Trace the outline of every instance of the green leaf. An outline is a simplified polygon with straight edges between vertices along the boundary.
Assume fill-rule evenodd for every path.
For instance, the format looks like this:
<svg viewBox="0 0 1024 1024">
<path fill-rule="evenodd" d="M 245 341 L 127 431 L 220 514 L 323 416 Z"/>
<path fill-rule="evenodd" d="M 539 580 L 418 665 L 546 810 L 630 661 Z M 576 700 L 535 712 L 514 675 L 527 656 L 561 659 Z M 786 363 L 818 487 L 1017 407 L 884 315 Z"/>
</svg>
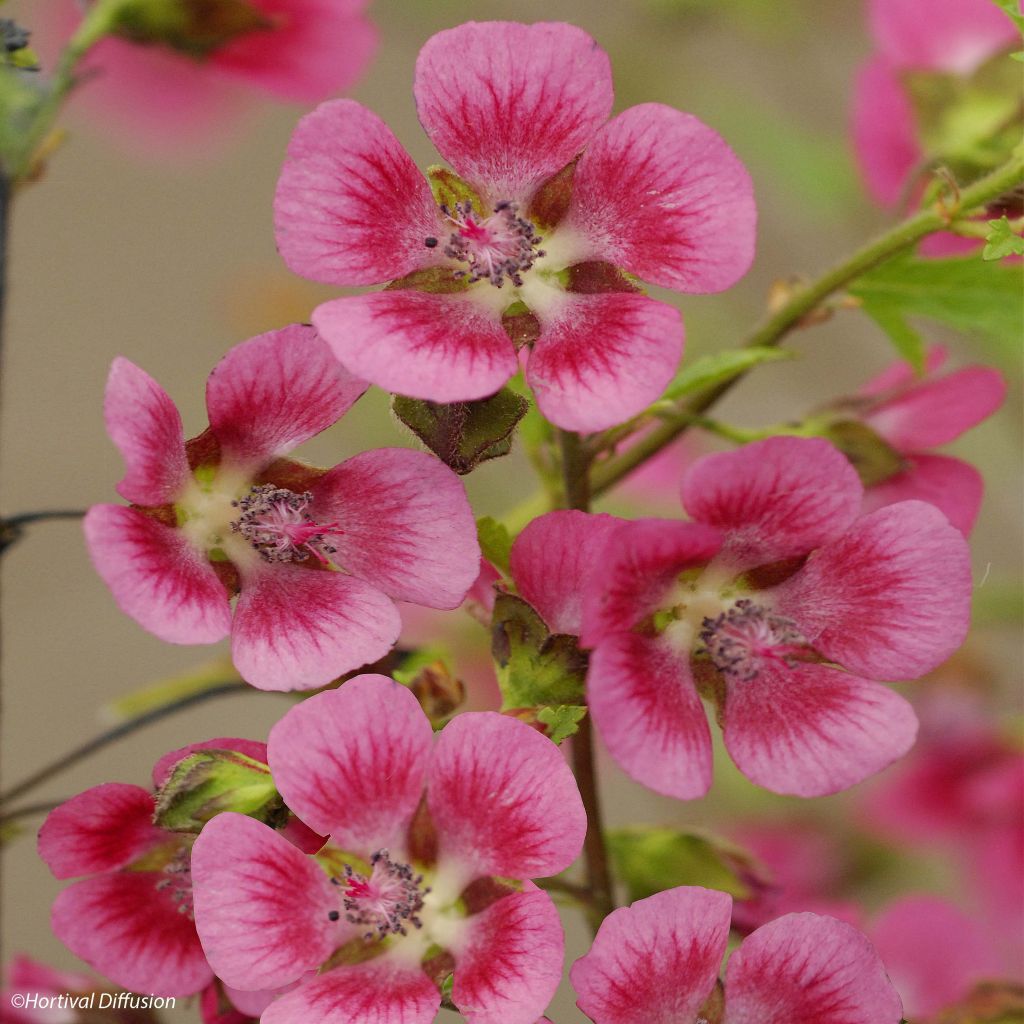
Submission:
<svg viewBox="0 0 1024 1024">
<path fill-rule="evenodd" d="M 491 397 L 481 401 L 441 404 L 395 395 L 392 404 L 393 412 L 417 437 L 447 465 L 459 474 L 469 473 L 481 462 L 504 456 L 511 450 L 513 432 L 529 408 L 528 400 L 506 388 Z"/>
<path fill-rule="evenodd" d="M 587 713 L 587 707 L 578 705 L 549 705 L 540 708 L 537 713 L 537 720 L 546 727 L 546 735 L 556 744 L 560 744 L 566 739 L 577 732 L 580 723 Z"/>
<path fill-rule="evenodd" d="M 968 333 L 980 335 L 1000 347 L 1013 352 L 1019 351 L 1021 321 L 1020 298 L 1024 275 L 1021 266 L 994 262 L 985 263 L 972 255 L 946 259 L 918 259 L 909 255 L 888 261 L 863 276 L 850 287 L 849 291 L 874 310 L 898 310 L 903 317 L 920 317 L 940 322 Z"/>
<path fill-rule="evenodd" d="M 587 660 L 575 637 L 562 634 L 551 634 L 542 619 L 527 602 L 514 595 L 500 593 L 496 599 L 492 622 L 492 652 L 496 662 L 498 679 L 503 698 L 502 709 L 536 708 L 542 705 L 578 705 L 582 702 Z"/>
<path fill-rule="evenodd" d="M 157 791 L 154 823 L 158 826 L 176 832 L 199 833 L 206 822 L 220 812 L 231 811 L 247 815 L 268 824 L 282 824 L 288 814 L 267 766 L 236 751 L 211 749 L 192 752 L 175 766 L 167 780 Z"/>
<path fill-rule="evenodd" d="M 632 826 L 609 831 L 607 838 L 609 851 L 618 874 L 627 884 L 630 902 L 663 890 L 681 885 L 697 885 L 726 892 L 738 899 L 749 899 L 755 892 L 754 886 L 762 883 L 752 859 L 740 848 L 720 838 L 698 831 L 683 832 L 661 827 Z"/>
<path fill-rule="evenodd" d="M 999 260 L 1009 255 L 1024 255 L 1024 238 L 1015 232 L 1005 213 L 999 220 L 991 220 L 987 222 L 991 230 L 986 237 L 986 243 L 982 255 L 983 259 L 987 261 Z"/>
<path fill-rule="evenodd" d="M 241 686 L 241 679 L 229 658 L 221 658 L 206 663 L 194 671 L 171 677 L 136 690 L 104 706 L 101 717 L 113 724 L 130 721 L 192 697 L 227 687 Z"/>
<path fill-rule="evenodd" d="M 1005 12 L 1014 22 L 1024 36 L 1024 14 L 1021 13 L 1019 0 L 993 0 L 996 6 Z"/>
<path fill-rule="evenodd" d="M 790 350 L 768 347 L 757 347 L 724 351 L 700 357 L 682 368 L 671 383 L 663 396 L 665 400 L 675 401 L 690 394 L 733 379 L 761 363 L 794 358 L 794 353 Z"/>
<path fill-rule="evenodd" d="M 477 530 L 480 546 L 484 557 L 493 565 L 507 575 L 509 573 L 510 555 L 513 539 L 507 527 L 493 518 L 485 515 L 477 520 Z"/>
<path fill-rule="evenodd" d="M 862 308 L 888 336 L 898 354 L 911 365 L 918 376 L 923 375 L 925 370 L 926 344 L 920 334 L 906 322 L 898 304 L 882 299 L 863 300 Z"/>
<path fill-rule="evenodd" d="M 453 211 L 459 203 L 470 203 L 478 213 L 484 214 L 484 204 L 477 192 L 465 181 L 452 171 L 440 165 L 431 165 L 426 172 L 434 198 L 439 206 L 444 206 Z"/>
</svg>

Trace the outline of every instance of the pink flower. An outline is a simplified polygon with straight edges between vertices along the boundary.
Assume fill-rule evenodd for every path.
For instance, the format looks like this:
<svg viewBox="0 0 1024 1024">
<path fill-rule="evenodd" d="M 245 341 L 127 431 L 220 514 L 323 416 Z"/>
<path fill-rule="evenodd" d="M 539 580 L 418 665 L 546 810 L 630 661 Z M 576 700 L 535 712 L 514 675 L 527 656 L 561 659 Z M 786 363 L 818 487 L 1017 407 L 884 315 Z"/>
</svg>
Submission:
<svg viewBox="0 0 1024 1024">
<path fill-rule="evenodd" d="M 157 383 L 126 359 L 115 360 L 108 382 L 105 409 L 108 432 L 123 454 L 128 470 L 118 489 L 134 506 L 95 505 L 84 520 L 92 560 L 123 611 L 160 638 L 173 643 L 214 643 L 231 633 L 234 664 L 245 680 L 262 689 L 286 690 L 315 688 L 386 654 L 400 632 L 396 599 L 447 609 L 458 605 L 477 574 L 479 552 L 472 515 L 460 480 L 433 456 L 401 448 L 365 452 L 325 472 L 281 457 L 336 421 L 366 388 L 343 370 L 311 328 L 295 326 L 261 335 L 233 348 L 211 373 L 206 387 L 210 429 L 185 444 L 178 410 Z M 229 601 L 239 592 L 233 616 Z"/>
<path fill-rule="evenodd" d="M 327 103 L 302 120 L 291 142 L 275 200 L 278 247 L 290 269 L 309 278 L 336 285 L 370 285 L 403 278 L 385 291 L 328 301 L 313 312 L 314 322 L 345 367 L 387 390 L 442 403 L 482 398 L 498 390 L 519 368 L 514 337 L 532 346 L 525 375 L 545 416 L 562 428 L 592 430 L 623 421 L 659 396 L 680 360 L 684 335 L 678 311 L 641 293 L 621 271 L 681 292 L 715 292 L 729 287 L 745 273 L 753 258 L 756 212 L 748 173 L 723 140 L 694 117 L 656 103 L 634 107 L 608 122 L 613 96 L 608 57 L 588 34 L 568 24 L 468 23 L 432 36 L 418 56 L 414 91 L 420 122 L 439 151 L 465 180 L 459 193 L 441 208 L 410 157 L 380 118 L 352 100 Z"/>
<path fill-rule="evenodd" d="M 116 36 L 102 40 L 84 62 L 91 74 L 80 100 L 106 128 L 113 124 L 127 136 L 163 153 L 173 154 L 184 140 L 211 142 L 251 101 L 253 91 L 287 102 L 311 105 L 348 88 L 363 74 L 377 47 L 377 32 L 363 13 L 367 0 L 246 0 L 246 5 L 231 3 L 237 19 L 245 9 L 253 26 L 211 47 L 205 42 L 190 52 L 184 39 L 177 50 L 171 45 L 141 45 Z M 45 50 L 56 50 L 56 39 L 67 40 L 82 18 L 81 5 L 71 0 L 54 0 L 39 26 Z"/>
<path fill-rule="evenodd" d="M 556 989 L 561 975 L 564 936 L 551 899 L 527 879 L 563 871 L 580 851 L 587 823 L 574 779 L 556 746 L 528 726 L 490 711 L 458 715 L 434 740 L 430 725 L 411 692 L 383 676 L 361 676 L 294 706 L 270 732 L 269 749 L 273 776 L 289 807 L 333 841 L 316 859 L 306 857 L 270 829 L 252 819 L 227 812 L 211 820 L 197 840 L 192 859 L 197 926 L 209 961 L 227 983 L 240 989 L 276 989 L 300 980 L 298 987 L 275 1001 L 262 1015 L 262 1024 L 361 1024 L 372 1017 L 381 1024 L 429 1024 L 441 1004 L 437 984 L 454 970 L 453 1001 L 472 1024 L 534 1024 Z"/>
<path fill-rule="evenodd" d="M 969 552 L 963 538 L 931 504 L 904 501 L 858 518 L 863 491 L 852 465 L 831 445 L 820 439 L 777 437 L 699 459 L 683 477 L 682 499 L 694 522 L 648 519 L 625 524 L 610 535 L 583 599 L 583 645 L 593 648 L 587 680 L 588 706 L 612 754 L 633 778 L 659 792 L 687 800 L 705 794 L 711 782 L 711 739 L 700 695 L 714 699 L 728 751 L 744 775 L 773 791 L 809 797 L 832 793 L 855 784 L 905 754 L 914 741 L 917 721 L 907 701 L 872 680 L 917 678 L 947 658 L 962 642 L 968 623 L 971 583 Z"/>
<path fill-rule="evenodd" d="M 570 976 L 578 996 L 577 1005 L 596 1024 L 648 1024 L 702 1020 L 701 1009 L 714 993 L 729 936 L 731 896 L 698 887 L 677 887 L 615 911 L 602 923 L 590 952 L 574 964 Z M 828 917 L 806 913 L 786 915 L 752 932 L 729 958 L 724 983 L 724 1024 L 899 1024 L 903 1014 L 900 1000 L 870 942 L 852 926 Z"/>
<path fill-rule="evenodd" d="M 62 995 L 74 998 L 105 989 L 98 979 L 84 973 L 60 971 L 23 955 L 13 957 L 8 973 L 7 984 L 0 991 L 0 1024 L 71 1024 L 79 1019 L 75 1010 L 34 1006 L 30 1004 L 19 1006 L 22 997 L 58 998 Z"/>
<path fill-rule="evenodd" d="M 957 458 L 929 453 L 929 449 L 948 444 L 995 413 L 1005 399 L 1006 381 L 996 369 L 972 365 L 940 376 L 939 372 L 949 357 L 944 346 L 932 346 L 928 352 L 925 378 L 918 378 L 909 364 L 901 361 L 892 365 L 861 389 L 856 415 L 905 458 L 906 469 L 865 491 L 865 512 L 908 499 L 918 499 L 935 504 L 960 531 L 968 536 L 974 525 L 983 497 L 983 481 L 976 468 Z"/>
<path fill-rule="evenodd" d="M 54 933 L 75 955 L 130 991 L 168 996 L 185 996 L 199 991 L 212 982 L 213 974 L 200 945 L 193 918 L 190 852 L 194 836 L 168 831 L 154 825 L 155 799 L 153 793 L 134 785 L 110 783 L 91 788 L 65 802 L 49 814 L 39 833 L 39 854 L 58 880 L 88 876 L 59 893 L 50 918 Z M 266 764 L 266 745 L 242 739 L 217 738 L 174 751 L 159 760 L 153 770 L 154 788 L 160 788 L 178 762 L 197 749 L 228 749 Z"/>
<path fill-rule="evenodd" d="M 895 207 L 908 186 L 908 175 L 930 154 L 926 152 L 905 77 L 918 72 L 970 77 L 986 61 L 1020 40 L 1012 20 L 990 0 L 869 0 L 869 20 L 878 52 L 862 67 L 856 82 L 853 115 L 853 133 L 856 153 L 865 181 L 874 198 L 884 206 Z M 924 251 L 931 255 L 950 255 L 974 248 L 978 243 L 942 233 L 928 240 Z"/>
</svg>

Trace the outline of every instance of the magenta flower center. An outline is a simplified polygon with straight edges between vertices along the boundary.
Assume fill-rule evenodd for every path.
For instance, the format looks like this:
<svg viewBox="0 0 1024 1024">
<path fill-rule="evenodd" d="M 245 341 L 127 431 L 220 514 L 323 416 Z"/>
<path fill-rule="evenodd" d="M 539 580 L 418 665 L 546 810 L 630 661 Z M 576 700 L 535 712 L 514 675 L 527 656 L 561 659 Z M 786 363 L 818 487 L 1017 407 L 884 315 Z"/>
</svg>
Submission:
<svg viewBox="0 0 1024 1024">
<path fill-rule="evenodd" d="M 790 661 L 807 650 L 806 642 L 793 621 L 759 606 L 748 599 L 741 599 L 730 609 L 714 618 L 704 618 L 700 637 L 714 666 L 729 679 L 735 681 L 749 681 L 757 676 L 764 660 Z"/>
<path fill-rule="evenodd" d="M 431 891 L 422 885 L 423 877 L 414 873 L 410 864 L 393 861 L 385 848 L 374 853 L 370 858 L 371 872 L 368 877 L 356 872 L 346 864 L 344 878 L 335 880 L 336 884 L 344 887 L 342 899 L 348 922 L 369 927 L 364 937 L 382 939 L 391 934 L 407 935 L 409 923 L 419 930 L 423 925 L 418 915 L 423 908 L 424 896 Z"/>
<path fill-rule="evenodd" d="M 187 916 L 190 920 L 194 918 L 193 892 L 190 860 L 191 854 L 190 847 L 182 847 L 166 865 L 158 872 L 162 876 L 155 886 L 158 891 L 169 890 L 171 898 L 177 905 L 178 912 Z"/>
<path fill-rule="evenodd" d="M 241 534 L 257 551 L 264 560 L 269 562 L 302 561 L 313 555 L 324 565 L 328 565 L 337 549 L 328 542 L 329 534 L 339 531 L 339 523 L 319 524 L 305 511 L 313 499 L 310 491 L 300 494 L 269 484 L 252 486 L 249 496 L 231 503 L 242 512 L 238 519 L 231 523 L 232 531 Z"/>
<path fill-rule="evenodd" d="M 444 251 L 449 258 L 467 264 L 469 269 L 457 271 L 455 277 L 466 277 L 470 283 L 485 279 L 499 289 L 508 278 L 516 288 L 522 285 L 522 273 L 530 268 L 539 257 L 546 254 L 536 246 L 542 241 L 531 222 L 519 216 L 518 205 L 505 199 L 495 205 L 493 214 L 485 218 L 476 216 L 471 202 L 457 203 L 454 211 L 444 205 L 440 208 L 456 229 L 450 236 Z M 437 244 L 437 239 L 427 238 L 426 243 L 430 248 Z"/>
</svg>

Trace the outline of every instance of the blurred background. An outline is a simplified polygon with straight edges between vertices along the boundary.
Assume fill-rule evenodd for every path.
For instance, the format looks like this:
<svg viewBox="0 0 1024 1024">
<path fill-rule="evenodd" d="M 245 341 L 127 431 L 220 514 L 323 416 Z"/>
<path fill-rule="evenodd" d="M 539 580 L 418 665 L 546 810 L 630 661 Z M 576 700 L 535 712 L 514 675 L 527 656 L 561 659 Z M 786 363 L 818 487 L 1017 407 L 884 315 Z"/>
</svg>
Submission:
<svg viewBox="0 0 1024 1024">
<path fill-rule="evenodd" d="M 88 109 L 88 82 L 63 119 L 70 135 L 39 181 L 18 196 L 14 208 L 3 395 L 2 506 L 5 514 L 112 501 L 121 461 L 104 432 L 101 407 L 106 371 L 113 356 L 126 355 L 159 380 L 180 406 L 188 435 L 203 429 L 205 375 L 230 344 L 299 319 L 333 292 L 289 275 L 275 253 L 270 204 L 286 144 L 301 110 L 260 101 L 202 143 L 153 154 Z M 758 257 L 750 274 L 729 293 L 710 297 L 661 296 L 684 310 L 689 358 L 735 345 L 764 310 L 771 283 L 794 274 L 816 275 L 889 221 L 867 198 L 853 163 L 849 131 L 852 80 L 871 49 L 862 4 L 807 0 L 626 0 L 602 4 L 571 0 L 375 0 L 369 11 L 381 34 L 380 51 L 351 95 L 381 114 L 422 167 L 438 160 L 415 118 L 411 89 L 415 54 L 432 33 L 469 19 L 567 20 L 588 30 L 612 56 L 618 109 L 655 100 L 693 113 L 723 134 L 753 174 L 760 215 Z M 5 558 L 3 595 L 5 703 L 1 746 L 5 788 L 109 725 L 109 703 L 155 680 L 189 671 L 227 650 L 172 647 L 150 636 L 119 612 L 87 560 L 77 522 L 37 524 Z M 970 874 L 985 868 L 942 834 L 902 835 L 876 806 L 908 770 L 902 765 L 842 796 L 806 802 L 758 791 L 721 758 L 709 797 L 686 804 L 659 798 L 625 778 L 607 756 L 601 758 L 608 822 L 698 826 L 738 838 L 781 834 L 788 846 L 782 864 L 804 857 L 823 874 L 806 904 L 835 900 L 858 904 L 863 922 L 902 894 L 927 892 L 944 896 L 990 930 L 995 898 Z M 940 735 L 945 707 L 960 704 L 1001 744 L 1019 746 L 1021 503 L 1019 351 L 927 326 L 929 338 L 949 344 L 955 366 L 977 361 L 1000 367 L 1012 384 L 1002 411 L 950 448 L 985 474 L 987 497 L 973 540 L 977 594 L 974 630 L 964 650 L 936 677 L 902 690 L 933 699 Z M 720 406 L 720 419 L 750 428 L 775 423 L 857 388 L 893 358 L 889 343 L 865 316 L 847 311 L 789 339 L 800 359 L 761 367 Z M 288 697 L 254 692 L 221 698 L 135 734 L 33 792 L 32 801 L 59 800 L 106 780 L 147 784 L 151 763 L 168 750 L 211 736 L 234 735 L 260 739 L 289 705 Z M 2 959 L 21 951 L 63 968 L 77 965 L 48 930 L 49 907 L 60 887 L 34 853 L 35 818 L 4 850 Z M 371 391 L 344 420 L 298 453 L 328 466 L 370 446 L 414 444 L 379 391 Z M 438 628 L 458 655 L 476 707 L 492 706 L 496 695 L 486 676 L 486 633 L 462 612 L 412 622 L 419 636 Z M 518 454 L 481 466 L 466 481 L 477 515 L 500 515 L 536 488 L 526 460 Z M 600 506 L 633 514 L 672 513 L 672 474 L 623 489 Z M 15 0 L 2 11 L 30 28 L 46 16 L 51 0 Z M 568 963 L 587 949 L 583 919 L 567 910 Z M 567 983 L 549 1013 L 558 1024 L 582 1022 Z M 168 1020 L 199 1020 L 195 1010 L 180 1004 Z"/>
</svg>

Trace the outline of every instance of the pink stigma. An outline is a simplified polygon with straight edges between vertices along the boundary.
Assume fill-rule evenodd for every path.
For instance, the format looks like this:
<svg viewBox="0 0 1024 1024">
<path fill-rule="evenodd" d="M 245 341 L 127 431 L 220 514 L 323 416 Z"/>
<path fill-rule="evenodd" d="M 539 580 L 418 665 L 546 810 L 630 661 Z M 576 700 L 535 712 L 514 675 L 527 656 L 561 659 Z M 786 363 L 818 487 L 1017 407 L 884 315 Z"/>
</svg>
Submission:
<svg viewBox="0 0 1024 1024">
<path fill-rule="evenodd" d="M 466 277 L 470 283 L 485 279 L 498 288 L 502 287 L 507 277 L 517 287 L 522 284 L 522 276 L 544 252 L 535 247 L 543 240 L 535 233 L 534 225 L 518 215 L 518 205 L 510 201 L 503 201 L 496 204 L 492 215 L 482 219 L 477 217 L 470 202 L 456 204 L 454 214 L 446 205 L 440 208 L 457 229 L 450 237 L 444 252 L 449 258 L 468 264 L 470 269 L 457 271 L 455 277 Z M 429 238 L 424 243 L 430 248 L 437 244 L 437 239 Z"/>
<path fill-rule="evenodd" d="M 324 565 L 330 564 L 330 556 L 338 550 L 326 541 L 330 533 L 339 531 L 339 523 L 318 524 L 304 511 L 313 499 L 310 491 L 300 494 L 269 484 L 253 486 L 248 496 L 231 504 L 241 510 L 241 516 L 231 524 L 232 531 L 240 534 L 248 540 L 266 562 L 304 561 L 312 554 Z"/>
<path fill-rule="evenodd" d="M 387 849 L 376 851 L 370 858 L 371 872 L 368 877 L 358 873 L 346 864 L 344 879 L 333 879 L 335 884 L 344 887 L 342 898 L 346 918 L 350 923 L 369 926 L 364 937 L 382 939 L 391 934 L 407 935 L 407 923 L 416 928 L 423 927 L 418 915 L 423 906 L 423 897 L 431 890 L 422 887 L 423 876 L 414 874 L 410 865 L 391 860 Z"/>
<path fill-rule="evenodd" d="M 741 599 L 730 610 L 714 618 L 704 618 L 700 637 L 714 666 L 728 678 L 735 681 L 750 681 L 758 675 L 763 660 L 780 660 L 789 662 L 807 651 L 807 644 L 792 620 L 775 614 L 755 604 L 748 599 Z"/>
</svg>

